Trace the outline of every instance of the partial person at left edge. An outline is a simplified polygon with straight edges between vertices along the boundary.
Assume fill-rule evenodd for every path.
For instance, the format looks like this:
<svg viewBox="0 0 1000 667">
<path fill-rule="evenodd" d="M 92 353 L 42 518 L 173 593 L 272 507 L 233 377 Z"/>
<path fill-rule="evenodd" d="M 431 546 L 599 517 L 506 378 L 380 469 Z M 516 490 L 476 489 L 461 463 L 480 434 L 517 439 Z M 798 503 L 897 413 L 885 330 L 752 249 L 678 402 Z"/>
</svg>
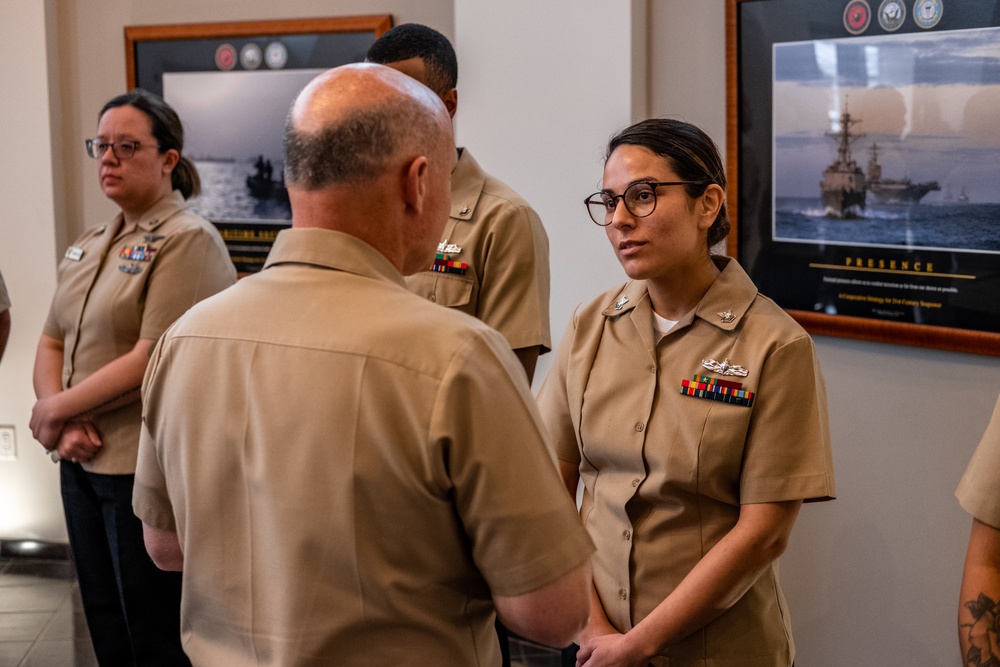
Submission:
<svg viewBox="0 0 1000 667">
<path fill-rule="evenodd" d="M 10 330 L 11 321 L 9 312 L 11 304 L 6 289 L 2 274 L 0 272 L 0 360 L 2 360 L 6 346 Z"/>
<path fill-rule="evenodd" d="M 961 583 L 958 616 L 959 645 L 962 653 L 962 665 L 981 667 L 1000 664 L 1000 400 L 998 400 L 990 422 L 965 471 L 955 494 L 961 505 L 973 518 Z"/>
<path fill-rule="evenodd" d="M 100 189 L 122 210 L 110 222 L 90 229 L 67 250 L 59 266 L 57 287 L 37 350 L 34 369 L 35 404 L 30 423 L 33 435 L 60 465 L 61 490 L 69 538 L 90 635 L 101 666 L 190 665 L 180 645 L 180 574 L 159 571 L 145 552 L 141 523 L 133 514 L 131 504 L 141 419 L 139 389 L 153 345 L 168 327 L 193 304 L 234 284 L 237 276 L 220 235 L 209 222 L 188 210 L 184 201 L 199 191 L 200 181 L 193 163 L 182 155 L 183 128 L 175 111 L 157 96 L 139 89 L 109 100 L 99 113 L 97 137 L 86 141 L 87 153 L 97 161 Z"/>
</svg>

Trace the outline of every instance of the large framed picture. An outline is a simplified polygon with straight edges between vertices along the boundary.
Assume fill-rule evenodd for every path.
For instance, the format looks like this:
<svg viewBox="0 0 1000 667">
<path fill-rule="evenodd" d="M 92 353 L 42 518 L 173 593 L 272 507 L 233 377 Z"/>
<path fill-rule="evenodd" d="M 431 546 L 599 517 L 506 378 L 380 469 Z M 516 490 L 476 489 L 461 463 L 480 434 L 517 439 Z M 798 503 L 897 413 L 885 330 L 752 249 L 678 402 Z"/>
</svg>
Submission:
<svg viewBox="0 0 1000 667">
<path fill-rule="evenodd" d="M 229 23 L 134 26 L 125 28 L 126 67 L 129 90 L 139 87 L 161 95 L 178 113 L 185 128 L 185 153 L 196 163 L 202 182 L 202 193 L 190 200 L 191 207 L 218 227 L 240 275 L 259 271 L 279 230 L 290 225 L 291 213 L 284 181 L 281 143 L 288 110 L 300 90 L 321 71 L 344 64 L 363 61 L 370 44 L 393 25 L 389 14 L 335 18 Z"/>
<path fill-rule="evenodd" d="M 976 0 L 727 0 L 727 169 L 730 180 L 729 208 L 736 221 L 728 246 L 760 288 L 811 332 L 1000 356 L 1000 131 L 1000 2 Z"/>
</svg>

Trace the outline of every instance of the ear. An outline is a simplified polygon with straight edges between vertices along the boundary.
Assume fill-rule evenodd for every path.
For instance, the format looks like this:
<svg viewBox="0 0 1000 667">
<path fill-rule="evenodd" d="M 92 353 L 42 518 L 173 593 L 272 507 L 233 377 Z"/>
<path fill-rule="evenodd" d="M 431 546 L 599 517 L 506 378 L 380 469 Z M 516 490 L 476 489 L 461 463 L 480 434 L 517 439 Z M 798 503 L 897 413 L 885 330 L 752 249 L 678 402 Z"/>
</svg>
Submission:
<svg viewBox="0 0 1000 667">
<path fill-rule="evenodd" d="M 725 191 L 717 184 L 712 184 L 708 185 L 705 191 L 699 199 L 697 204 L 700 217 L 699 227 L 703 229 L 709 229 L 714 222 L 725 200 Z"/>
<path fill-rule="evenodd" d="M 418 156 L 411 161 L 404 171 L 404 201 L 407 211 L 418 215 L 423 212 L 427 195 L 429 168 L 427 156 Z"/>
<path fill-rule="evenodd" d="M 180 158 L 180 153 L 175 149 L 170 149 L 161 155 L 161 156 L 164 161 L 163 164 L 164 173 L 169 174 L 172 172 L 179 162 Z"/>
<path fill-rule="evenodd" d="M 453 88 L 446 92 L 441 98 L 448 112 L 450 117 L 454 118 L 457 108 L 457 98 L 458 96 L 457 89 Z"/>
</svg>

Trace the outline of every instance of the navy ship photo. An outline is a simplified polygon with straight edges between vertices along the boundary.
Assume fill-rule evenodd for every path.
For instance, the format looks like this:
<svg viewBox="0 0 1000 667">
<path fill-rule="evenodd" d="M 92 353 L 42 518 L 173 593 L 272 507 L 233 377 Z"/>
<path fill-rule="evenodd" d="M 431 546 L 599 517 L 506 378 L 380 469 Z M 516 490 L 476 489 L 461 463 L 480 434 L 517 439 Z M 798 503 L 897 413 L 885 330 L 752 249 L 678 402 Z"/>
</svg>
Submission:
<svg viewBox="0 0 1000 667">
<path fill-rule="evenodd" d="M 878 160 L 878 145 L 874 142 L 871 146 L 871 156 L 868 164 L 867 179 L 868 190 L 875 199 L 875 203 L 890 205 L 909 205 L 918 203 L 923 197 L 931 191 L 937 191 L 941 189 L 936 181 L 914 183 L 908 178 L 898 179 L 882 179 L 882 168 Z"/>
<path fill-rule="evenodd" d="M 858 133 L 851 133 L 851 127 L 859 123 L 860 119 L 853 118 L 848 111 L 845 103 L 845 108 L 840 117 L 840 128 L 838 133 L 825 133 L 838 141 L 837 159 L 825 168 L 820 186 L 824 213 L 827 217 L 838 218 L 855 218 L 860 216 L 865 209 L 867 187 L 865 174 L 853 159 L 850 150 L 851 143 L 865 135 Z"/>
</svg>

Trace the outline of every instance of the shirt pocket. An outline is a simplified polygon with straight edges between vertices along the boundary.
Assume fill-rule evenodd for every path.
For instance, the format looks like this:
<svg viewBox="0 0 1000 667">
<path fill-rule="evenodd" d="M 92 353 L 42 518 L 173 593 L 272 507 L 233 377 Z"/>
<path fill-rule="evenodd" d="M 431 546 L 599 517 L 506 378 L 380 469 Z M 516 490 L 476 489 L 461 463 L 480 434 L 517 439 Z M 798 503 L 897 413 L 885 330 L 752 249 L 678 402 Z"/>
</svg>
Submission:
<svg viewBox="0 0 1000 667">
<path fill-rule="evenodd" d="M 418 275 L 419 281 L 414 281 L 419 287 L 415 290 L 433 302 L 449 308 L 463 308 L 469 305 L 472 300 L 474 289 L 474 281 L 470 278 L 465 276 L 437 275 L 433 272 L 425 272 Z"/>
</svg>

